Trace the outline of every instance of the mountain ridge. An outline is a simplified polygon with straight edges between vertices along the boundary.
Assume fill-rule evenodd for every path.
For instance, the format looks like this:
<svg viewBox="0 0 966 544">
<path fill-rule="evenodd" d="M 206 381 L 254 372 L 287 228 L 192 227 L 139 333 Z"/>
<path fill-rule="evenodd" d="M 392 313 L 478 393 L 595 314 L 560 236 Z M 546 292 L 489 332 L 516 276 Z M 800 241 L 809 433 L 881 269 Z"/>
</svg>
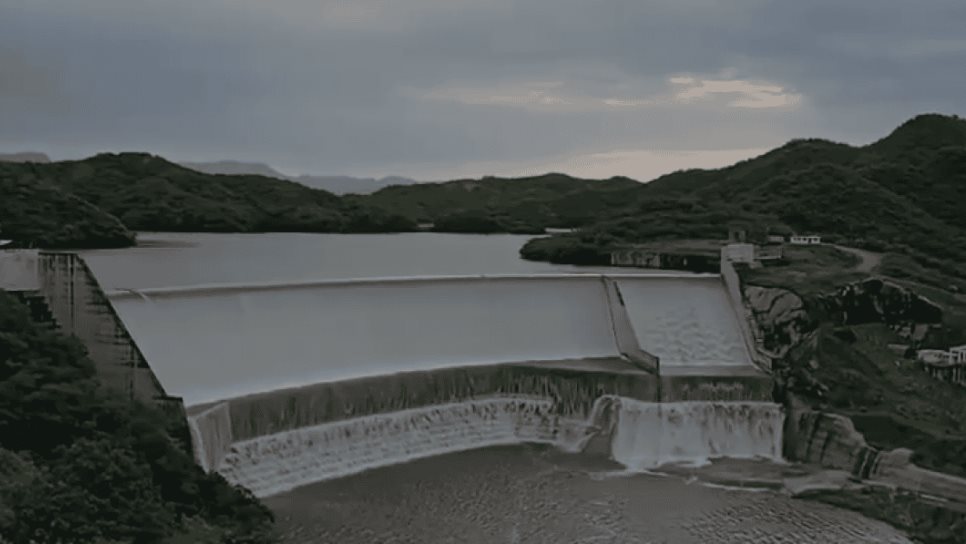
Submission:
<svg viewBox="0 0 966 544">
<path fill-rule="evenodd" d="M 294 176 L 286 175 L 264 163 L 227 160 L 210 162 L 179 162 L 183 166 L 202 173 L 221 175 L 258 175 L 296 182 L 315 189 L 320 189 L 336 194 L 368 194 L 393 185 L 406 185 L 420 183 L 413 179 L 400 176 L 388 176 L 381 178 L 346 176 L 334 175 L 330 176 L 312 175 L 303 174 Z"/>
</svg>

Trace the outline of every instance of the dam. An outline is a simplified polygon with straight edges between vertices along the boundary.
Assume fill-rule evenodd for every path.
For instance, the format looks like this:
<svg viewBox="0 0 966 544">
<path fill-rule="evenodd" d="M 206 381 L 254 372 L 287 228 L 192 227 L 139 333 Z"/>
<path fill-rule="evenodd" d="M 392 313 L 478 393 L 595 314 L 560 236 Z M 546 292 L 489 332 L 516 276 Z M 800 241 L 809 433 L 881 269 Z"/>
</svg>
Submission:
<svg viewBox="0 0 966 544">
<path fill-rule="evenodd" d="M 472 449 L 519 444 L 546 444 L 568 452 L 599 451 L 631 469 L 645 470 L 669 463 L 702 463 L 718 457 L 781 459 L 783 413 L 771 400 L 771 378 L 754 364 L 748 339 L 721 276 L 712 274 L 558 273 L 548 274 L 434 275 L 188 285 L 134 289 L 102 288 L 82 256 L 47 252 L 36 257 L 36 283 L 63 327 L 83 339 L 104 371 L 135 396 L 183 407 L 196 460 L 203 469 L 216 472 L 264 497 L 318 481 L 416 459 Z"/>
<path fill-rule="evenodd" d="M 516 247 L 498 248 L 510 240 L 478 236 L 459 245 L 486 242 L 469 275 L 461 254 L 439 256 L 430 268 L 397 263 L 347 272 L 292 270 L 292 255 L 277 262 L 260 258 L 255 269 L 240 266 L 252 258 L 250 238 L 221 247 L 206 247 L 219 237 L 161 234 L 177 243 L 116 251 L 0 253 L 0 288 L 16 292 L 40 316 L 83 341 L 105 384 L 171 411 L 184 422 L 184 439 L 201 468 L 248 488 L 275 512 L 286 542 L 555 542 L 559 541 L 778 542 L 758 535 L 800 534 L 802 542 L 907 542 L 884 527 L 847 512 L 804 504 L 778 494 L 735 492 L 654 477 L 654 470 L 749 462 L 756 472 L 781 460 L 785 413 L 773 400 L 769 365 L 762 364 L 727 275 L 633 272 L 623 269 L 578 270 L 517 262 Z M 727 521 L 735 517 L 758 519 L 774 528 L 750 534 Z M 261 253 L 279 253 L 274 235 Z M 180 240 L 203 240 L 186 252 Z M 501 252 L 514 260 L 509 268 L 500 264 Z M 384 241 L 398 247 L 400 237 L 384 237 Z M 380 238 L 360 237 L 363 246 Z"/>
<path fill-rule="evenodd" d="M 754 366 L 720 276 L 687 274 L 533 274 L 479 276 L 426 276 L 270 283 L 217 284 L 107 292 L 110 301 L 166 390 L 184 399 L 195 455 L 200 465 L 250 489 L 258 496 L 270 496 L 317 481 L 341 477 L 382 466 L 471 449 L 527 443 L 549 445 L 575 453 L 593 446 L 629 468 L 644 470 L 668 463 L 702 463 L 717 457 L 780 459 L 782 410 L 771 401 L 771 379 Z"/>
</svg>

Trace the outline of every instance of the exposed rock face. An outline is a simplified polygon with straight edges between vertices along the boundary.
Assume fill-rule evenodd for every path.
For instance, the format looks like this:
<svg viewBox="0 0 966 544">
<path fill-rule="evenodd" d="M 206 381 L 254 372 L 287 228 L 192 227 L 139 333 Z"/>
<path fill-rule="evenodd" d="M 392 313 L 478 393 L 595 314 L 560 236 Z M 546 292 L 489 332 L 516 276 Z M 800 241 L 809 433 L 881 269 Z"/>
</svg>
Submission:
<svg viewBox="0 0 966 544">
<path fill-rule="evenodd" d="M 942 310 L 939 306 L 901 286 L 874 278 L 844 286 L 836 292 L 820 299 L 825 310 L 833 322 L 849 325 L 874 322 L 880 322 L 895 326 L 907 326 L 911 324 L 921 324 L 940 323 L 942 319 Z"/>
<path fill-rule="evenodd" d="M 921 342 L 932 326 L 942 322 L 942 309 L 935 303 L 901 286 L 878 279 L 869 279 L 846 285 L 832 293 L 819 297 L 810 305 L 793 291 L 781 288 L 743 285 L 743 293 L 754 317 L 756 333 L 765 349 L 776 359 L 784 358 L 790 350 L 803 342 L 811 332 L 815 330 L 820 320 L 829 321 L 837 325 L 853 325 L 869 323 L 886 323 L 904 338 L 912 342 Z"/>
<path fill-rule="evenodd" d="M 816 325 L 806 308 L 802 299 L 792 291 L 784 289 L 746 285 L 743 290 L 745 299 L 751 309 L 757 331 L 756 335 L 761 341 L 763 347 L 776 359 L 783 358 L 791 348 L 799 344 Z"/>
<path fill-rule="evenodd" d="M 791 460 L 815 464 L 831 469 L 844 470 L 854 474 L 870 448 L 862 434 L 856 430 L 853 423 L 848 417 L 811 410 L 807 405 L 791 397 L 788 403 L 788 412 L 785 425 L 785 433 L 784 456 Z"/>
</svg>

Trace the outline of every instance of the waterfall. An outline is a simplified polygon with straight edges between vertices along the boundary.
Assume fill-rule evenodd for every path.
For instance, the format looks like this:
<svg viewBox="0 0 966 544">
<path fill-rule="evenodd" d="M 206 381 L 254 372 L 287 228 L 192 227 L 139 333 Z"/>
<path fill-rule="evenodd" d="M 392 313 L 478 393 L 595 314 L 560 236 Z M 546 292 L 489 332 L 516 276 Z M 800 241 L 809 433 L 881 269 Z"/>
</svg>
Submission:
<svg viewBox="0 0 966 544">
<path fill-rule="evenodd" d="M 780 405 L 764 402 L 693 402 L 655 403 L 608 395 L 599 397 L 586 417 L 568 417 L 556 412 L 553 399 L 530 396 L 502 396 L 442 404 L 359 417 L 284 431 L 231 443 L 228 405 L 222 403 L 192 418 L 192 433 L 196 441 L 196 454 L 204 467 L 214 468 L 234 484 L 245 486 L 260 497 L 277 494 L 312 483 L 342 477 L 371 469 L 437 455 L 487 447 L 531 443 L 551 444 L 567 452 L 590 452 L 608 455 L 631 470 L 647 470 L 669 463 L 702 463 L 720 457 L 780 460 L 783 416 Z"/>
<path fill-rule="evenodd" d="M 645 470 L 669 463 L 701 464 L 715 458 L 761 458 L 773 460 L 781 460 L 783 415 L 780 405 L 767 402 L 686 402 L 654 403 L 622 398 L 616 430 L 612 442 L 612 457 L 631 470 Z"/>
<path fill-rule="evenodd" d="M 200 467 L 207 472 L 218 470 L 220 463 L 225 456 L 232 443 L 231 418 L 230 410 L 228 402 L 222 402 L 203 411 L 187 418 L 195 458 Z"/>
<path fill-rule="evenodd" d="M 529 397 L 501 397 L 438 405 L 383 414 L 366 416 L 287 431 L 232 444 L 219 470 L 230 482 L 248 487 L 256 496 L 268 496 L 318 481 L 346 476 L 369 469 L 437 455 L 486 447 L 526 443 L 569 444 L 580 440 L 585 421 L 572 421 L 553 414 L 552 400 Z"/>
</svg>

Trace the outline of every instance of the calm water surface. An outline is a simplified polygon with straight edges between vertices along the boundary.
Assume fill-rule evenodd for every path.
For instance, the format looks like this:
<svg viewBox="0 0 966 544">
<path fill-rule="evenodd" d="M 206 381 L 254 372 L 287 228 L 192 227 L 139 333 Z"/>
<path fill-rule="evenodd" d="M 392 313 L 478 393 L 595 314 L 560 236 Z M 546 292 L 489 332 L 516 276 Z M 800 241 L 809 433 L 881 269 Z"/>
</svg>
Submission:
<svg viewBox="0 0 966 544">
<path fill-rule="evenodd" d="M 87 251 L 82 253 L 105 289 L 136 289 L 216 283 L 238 283 L 397 276 L 503 274 L 616 271 L 627 273 L 628 269 L 579 267 L 528 261 L 519 258 L 519 250 L 532 236 L 508 235 L 469 235 L 426 233 L 355 235 L 279 233 L 248 234 L 172 233 L 140 233 L 138 248 Z"/>
</svg>

